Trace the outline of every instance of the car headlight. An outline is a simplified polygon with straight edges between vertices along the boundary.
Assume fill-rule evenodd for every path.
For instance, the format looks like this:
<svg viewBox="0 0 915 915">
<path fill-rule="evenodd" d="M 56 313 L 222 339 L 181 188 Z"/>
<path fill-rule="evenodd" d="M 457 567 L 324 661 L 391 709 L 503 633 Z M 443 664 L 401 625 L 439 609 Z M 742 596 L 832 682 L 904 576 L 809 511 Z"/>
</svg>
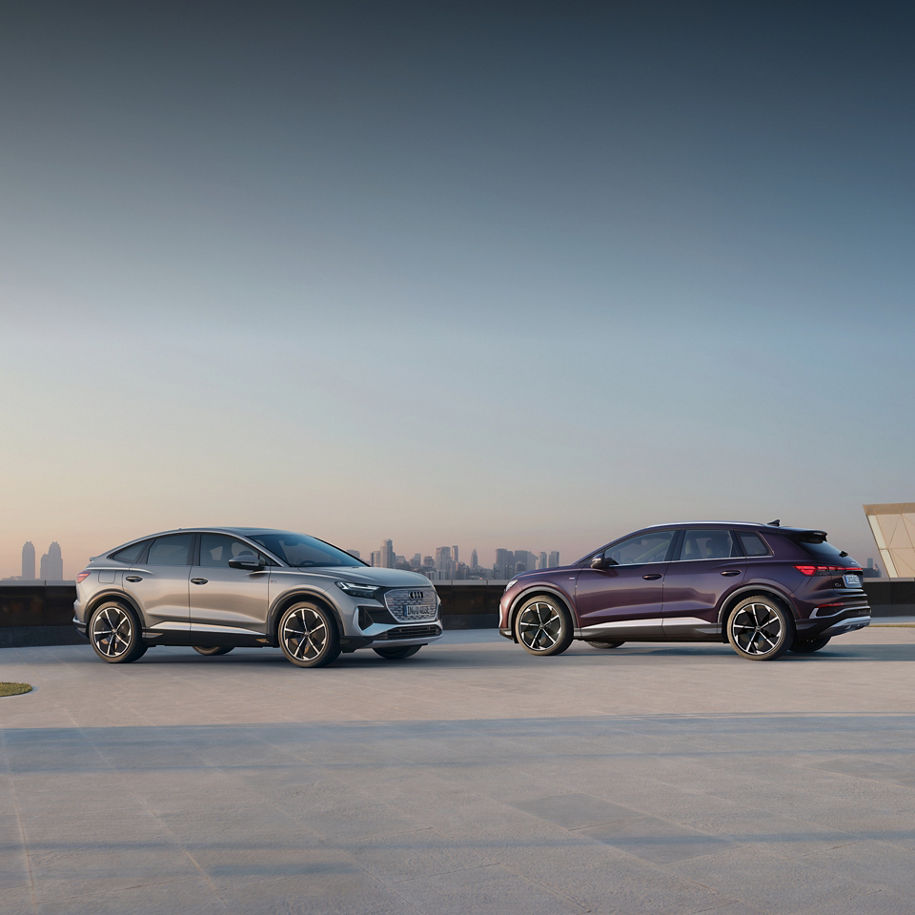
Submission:
<svg viewBox="0 0 915 915">
<path fill-rule="evenodd" d="M 379 590 L 379 586 L 376 586 L 339 580 L 334 583 L 348 595 L 354 597 L 374 597 Z"/>
</svg>

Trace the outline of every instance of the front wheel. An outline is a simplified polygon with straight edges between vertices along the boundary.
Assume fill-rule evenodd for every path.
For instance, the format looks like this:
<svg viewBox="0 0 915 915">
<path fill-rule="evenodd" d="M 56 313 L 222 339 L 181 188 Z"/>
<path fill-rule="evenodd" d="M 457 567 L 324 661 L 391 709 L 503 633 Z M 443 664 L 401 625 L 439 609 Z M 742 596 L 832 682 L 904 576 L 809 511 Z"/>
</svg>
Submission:
<svg viewBox="0 0 915 915">
<path fill-rule="evenodd" d="M 557 655 L 565 651 L 571 643 L 573 636 L 571 619 L 567 610 L 557 599 L 549 596 L 541 596 L 530 599 L 524 603 L 515 617 L 514 633 L 517 640 L 528 653 L 545 656 Z"/>
<path fill-rule="evenodd" d="M 278 628 L 279 644 L 288 661 L 299 667 L 318 667 L 327 665 L 337 658 L 341 650 L 340 641 L 335 620 L 330 613 L 321 606 L 310 602 L 299 602 L 291 606 L 283 613 Z"/>
<path fill-rule="evenodd" d="M 810 639 L 798 639 L 796 638 L 790 650 L 795 653 L 808 654 L 818 651 L 827 645 L 830 641 L 830 636 L 825 636 L 820 638 Z"/>
<path fill-rule="evenodd" d="M 145 653 L 146 647 L 142 641 L 140 624 L 134 611 L 125 605 L 111 600 L 103 604 L 94 612 L 88 629 L 90 642 L 98 657 L 109 663 L 128 663 L 136 660 Z"/>
<path fill-rule="evenodd" d="M 794 634 L 793 621 L 781 604 L 767 596 L 755 595 L 742 600 L 732 609 L 727 622 L 727 634 L 729 642 L 739 656 L 758 661 L 774 660 L 783 654 L 791 645 Z"/>
<path fill-rule="evenodd" d="M 374 652 L 382 658 L 390 660 L 399 660 L 408 658 L 416 654 L 422 646 L 420 645 L 415 645 L 411 646 L 404 646 L 381 648 L 373 648 Z"/>
</svg>

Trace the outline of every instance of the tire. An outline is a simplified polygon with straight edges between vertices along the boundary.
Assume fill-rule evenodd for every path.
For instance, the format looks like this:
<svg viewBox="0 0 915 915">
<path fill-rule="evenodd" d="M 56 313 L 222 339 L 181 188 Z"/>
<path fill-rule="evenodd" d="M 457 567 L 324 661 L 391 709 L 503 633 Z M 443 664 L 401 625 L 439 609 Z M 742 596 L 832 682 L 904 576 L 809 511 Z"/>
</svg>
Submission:
<svg viewBox="0 0 915 915">
<path fill-rule="evenodd" d="M 115 601 L 106 601 L 93 612 L 87 631 L 90 643 L 96 654 L 107 663 L 130 663 L 145 654 L 147 646 L 142 642 L 140 624 L 135 612 L 127 606 Z"/>
<path fill-rule="evenodd" d="M 798 639 L 796 638 L 790 650 L 795 653 L 808 654 L 818 651 L 827 645 L 830 641 L 830 636 L 822 636 L 822 637 L 811 639 Z"/>
<path fill-rule="evenodd" d="M 193 646 L 194 650 L 200 654 L 206 656 L 218 656 L 227 654 L 233 650 L 234 646 Z"/>
<path fill-rule="evenodd" d="M 543 656 L 558 655 L 565 651 L 572 642 L 573 630 L 571 619 L 567 609 L 560 601 L 549 595 L 542 595 L 528 600 L 521 606 L 514 619 L 514 635 L 519 644 L 531 654 Z"/>
<path fill-rule="evenodd" d="M 277 633 L 279 644 L 287 660 L 299 667 L 320 667 L 329 664 L 339 656 L 341 650 L 339 634 L 336 623 L 331 613 L 319 604 L 304 601 L 295 603 L 285 610 L 280 620 Z"/>
<path fill-rule="evenodd" d="M 585 640 L 588 645 L 596 649 L 613 649 L 619 647 L 624 644 L 624 641 L 618 640 L 603 641 L 595 640 Z"/>
<path fill-rule="evenodd" d="M 727 622 L 727 637 L 732 647 L 738 655 L 749 660 L 762 661 L 775 660 L 790 648 L 794 637 L 793 619 L 779 602 L 765 595 L 752 595 L 741 600 L 730 612 Z"/>
<path fill-rule="evenodd" d="M 416 654 L 423 646 L 419 645 L 403 646 L 383 648 L 374 648 L 375 653 L 381 657 L 390 660 L 399 660 L 408 658 Z"/>
</svg>

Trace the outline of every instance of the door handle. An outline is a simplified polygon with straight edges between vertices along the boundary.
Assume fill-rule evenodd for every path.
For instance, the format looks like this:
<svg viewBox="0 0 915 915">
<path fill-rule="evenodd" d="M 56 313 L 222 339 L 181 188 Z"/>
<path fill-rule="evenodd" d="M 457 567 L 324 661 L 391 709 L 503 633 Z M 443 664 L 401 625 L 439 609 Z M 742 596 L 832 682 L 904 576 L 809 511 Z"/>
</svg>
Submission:
<svg viewBox="0 0 915 915">
<path fill-rule="evenodd" d="M 191 578 L 191 582 L 198 585 L 202 585 L 207 583 L 209 581 L 205 578 Z"/>
<path fill-rule="evenodd" d="M 131 582 L 137 582 L 142 581 L 142 577 L 134 575 L 126 575 L 126 581 Z"/>
<path fill-rule="evenodd" d="M 651 574 L 646 574 L 642 576 L 644 580 L 648 580 L 648 581 L 661 579 L 662 575 L 659 573 L 649 573 Z"/>
<path fill-rule="evenodd" d="M 719 573 L 723 576 L 734 576 L 740 574 L 740 570 L 724 570 Z"/>
</svg>

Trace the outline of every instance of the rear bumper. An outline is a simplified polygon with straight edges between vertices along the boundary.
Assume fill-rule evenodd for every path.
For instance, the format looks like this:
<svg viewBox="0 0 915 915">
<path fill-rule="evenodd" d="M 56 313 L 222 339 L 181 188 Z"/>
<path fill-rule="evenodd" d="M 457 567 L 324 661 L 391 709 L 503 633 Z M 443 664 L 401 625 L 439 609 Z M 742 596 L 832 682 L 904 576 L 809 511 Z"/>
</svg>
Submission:
<svg viewBox="0 0 915 915">
<path fill-rule="evenodd" d="M 871 623 L 871 609 L 866 600 L 858 599 L 842 601 L 841 605 L 829 604 L 815 607 L 807 619 L 798 620 L 796 624 L 797 632 L 807 638 L 827 636 L 832 637 L 863 628 Z"/>
</svg>

